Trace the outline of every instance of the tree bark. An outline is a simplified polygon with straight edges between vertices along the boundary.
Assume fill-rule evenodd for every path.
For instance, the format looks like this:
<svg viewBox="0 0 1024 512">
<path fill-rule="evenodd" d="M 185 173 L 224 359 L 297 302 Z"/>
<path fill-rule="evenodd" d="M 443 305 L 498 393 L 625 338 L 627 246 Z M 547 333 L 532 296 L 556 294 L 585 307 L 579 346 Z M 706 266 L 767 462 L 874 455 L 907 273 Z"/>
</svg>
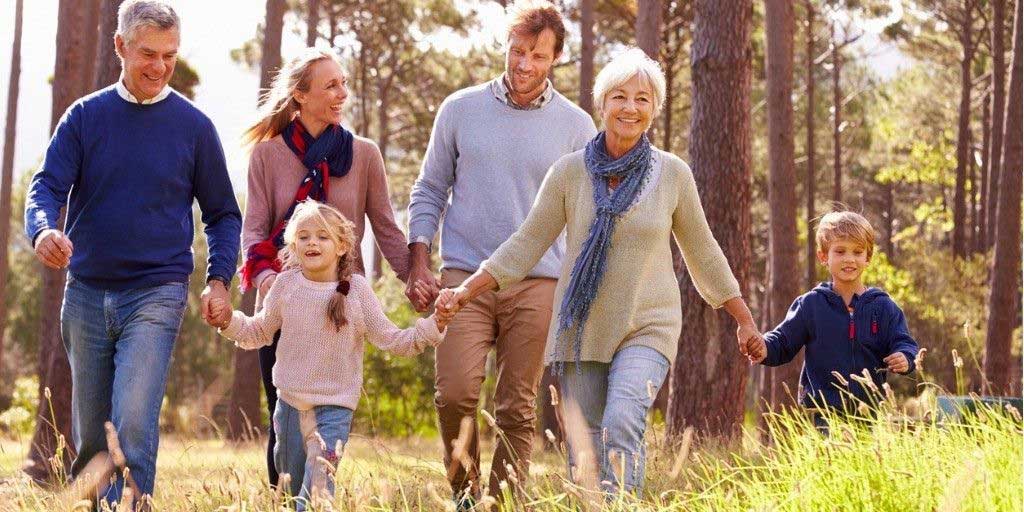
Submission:
<svg viewBox="0 0 1024 512">
<path fill-rule="evenodd" d="M 832 60 L 833 117 L 833 190 L 832 199 L 834 203 L 833 208 L 837 208 L 842 199 L 842 162 L 841 153 L 842 149 L 841 138 L 842 108 L 842 94 L 840 82 L 842 61 L 841 60 L 840 46 L 835 39 L 835 23 L 833 22 L 830 29 L 830 36 Z"/>
<path fill-rule="evenodd" d="M 234 373 L 228 411 L 228 440 L 236 441 L 248 439 L 251 432 L 250 428 L 259 428 L 261 425 L 253 425 L 261 419 L 259 394 L 260 371 L 257 351 L 247 351 L 236 348 L 233 361 Z M 280 50 L 283 25 L 283 16 L 286 5 L 284 0 L 268 0 L 266 6 L 264 31 L 261 52 L 259 102 L 263 97 L 263 92 L 269 89 L 274 75 L 281 66 Z M 252 313 L 255 305 L 255 292 L 248 292 L 243 297 L 240 306 L 243 312 Z"/>
<path fill-rule="evenodd" d="M 970 124 L 972 77 L 971 65 L 974 59 L 973 36 L 973 9 L 969 5 L 964 8 L 963 22 L 961 28 L 960 39 L 963 52 L 960 64 L 961 87 L 958 118 L 957 159 L 954 194 L 952 248 L 953 255 L 958 258 L 964 258 L 967 254 L 967 212 L 966 189 L 968 159 L 970 158 Z"/>
<path fill-rule="evenodd" d="M 992 0 L 993 13 L 991 34 L 992 62 L 992 94 L 991 143 L 988 155 L 988 169 L 987 226 L 986 248 L 991 248 L 995 242 L 997 204 L 1000 187 L 999 183 L 1002 166 L 1004 118 L 1006 99 L 1005 94 L 1006 90 L 1005 33 L 1005 10 L 1006 0 Z"/>
<path fill-rule="evenodd" d="M 581 20 L 581 42 L 579 106 L 591 116 L 594 112 L 594 105 L 592 96 L 594 81 L 594 56 L 595 52 L 593 27 L 594 21 L 594 0 L 580 0 Z"/>
<path fill-rule="evenodd" d="M 232 441 L 248 441 L 258 436 L 263 431 L 260 412 L 260 367 L 258 350 L 245 350 L 236 347 L 234 353 L 234 372 L 228 410 L 228 439 Z M 251 316 L 254 312 L 256 291 L 251 290 L 243 294 L 239 308 L 244 313 Z"/>
<path fill-rule="evenodd" d="M 637 45 L 642 50 L 651 58 L 658 62 L 661 38 L 662 16 L 662 9 L 661 0 L 637 0 L 637 13 L 635 27 L 635 34 Z M 648 137 L 654 137 L 654 122 L 648 130 Z"/>
<path fill-rule="evenodd" d="M 751 142 L 750 133 L 751 44 L 750 39 L 752 7 L 750 0 L 723 2 L 716 0 L 697 0 L 695 4 L 695 13 L 691 64 L 693 84 L 690 155 L 694 175 L 710 227 L 730 263 L 744 296 L 748 285 L 750 257 Z M 690 424 L 708 435 L 736 435 L 742 419 L 748 364 L 735 350 L 735 323 L 724 311 L 713 309 L 703 303 L 688 274 L 681 281 L 683 334 L 674 367 L 668 417 L 669 432 L 677 436 Z"/>
<path fill-rule="evenodd" d="M 100 6 L 99 19 L 98 23 L 99 27 L 95 55 L 95 61 L 93 89 L 97 90 L 112 84 L 118 80 L 121 70 L 120 60 L 115 51 L 114 38 L 117 26 L 117 16 L 118 10 L 123 0 L 102 0 Z"/>
<path fill-rule="evenodd" d="M 816 175 L 815 159 L 816 155 L 815 138 L 815 92 L 816 86 L 814 69 L 815 49 L 814 25 L 815 11 L 811 0 L 805 0 L 806 22 L 806 86 L 807 108 L 805 115 L 806 135 L 806 148 L 807 160 L 805 188 L 806 200 L 806 221 L 808 233 L 806 239 L 806 281 L 808 287 L 816 285 L 816 244 L 812 226 L 816 215 L 815 208 Z"/>
<path fill-rule="evenodd" d="M 319 7 L 319 0 L 307 0 L 307 21 L 306 44 L 307 47 L 312 47 L 315 45 L 318 34 L 318 27 L 320 18 Z"/>
<path fill-rule="evenodd" d="M 792 300 L 799 295 L 798 271 L 796 176 L 794 165 L 794 137 L 792 94 L 793 90 L 793 69 L 794 19 L 792 0 L 766 0 L 765 16 L 766 26 L 766 65 L 769 169 L 768 190 L 769 238 L 768 325 L 773 326 L 784 320 Z M 801 362 L 795 361 L 789 364 L 772 369 L 770 403 L 777 406 L 785 401 L 784 383 L 793 391 L 798 384 Z"/>
<path fill-rule="evenodd" d="M 635 28 L 637 46 L 643 50 L 647 55 L 653 59 L 658 60 L 659 56 L 658 53 L 661 40 L 662 12 L 661 0 L 637 0 L 637 12 Z"/>
<path fill-rule="evenodd" d="M 270 86 L 274 75 L 280 68 L 282 61 L 280 49 L 281 45 L 283 26 L 283 17 L 286 7 L 286 0 L 267 0 L 266 5 L 264 30 L 261 51 L 260 76 L 260 98 Z"/>
<path fill-rule="evenodd" d="M 989 246 L 988 242 L 987 205 L 989 193 L 989 180 L 991 161 L 989 154 L 991 147 L 992 113 L 991 109 L 992 101 L 992 96 L 990 91 L 986 95 L 983 104 L 982 135 L 983 139 L 982 143 L 980 179 L 978 209 L 977 243 L 974 248 L 975 252 L 985 252 Z"/>
<path fill-rule="evenodd" d="M 0 292 L 4 292 L 8 289 L 9 265 L 8 257 L 11 222 L 11 199 L 16 132 L 17 113 L 21 67 L 21 45 L 23 25 L 23 0 L 16 0 L 15 6 L 14 31 L 12 47 L 7 103 L 2 168 L 0 172 L 0 230 Z M 3 349 L 6 343 L 5 335 L 6 331 L 7 309 L 6 293 L 0 293 L 0 373 L 4 372 Z M 2 381 L 13 382 L 11 376 L 5 376 Z"/>
<path fill-rule="evenodd" d="M 66 352 L 62 342 L 59 313 L 63 297 L 65 274 L 63 270 L 52 270 L 37 264 L 43 274 L 41 308 L 44 312 L 39 329 L 39 389 L 36 425 L 24 471 L 32 478 L 38 481 L 54 479 L 53 467 L 49 459 L 55 456 L 57 447 L 71 441 L 71 374 Z M 87 17 L 86 11 L 91 4 L 72 0 L 59 0 L 55 63 L 52 90 L 51 134 L 56 127 L 66 109 L 78 98 L 87 92 L 88 85 L 81 81 L 84 66 L 91 65 L 92 55 L 86 54 L 86 31 L 78 29 L 79 21 Z M 71 459 L 73 447 L 66 447 L 60 461 L 66 469 Z M 62 230 L 64 213 L 62 209 L 58 228 Z"/>
<path fill-rule="evenodd" d="M 84 46 L 83 53 L 87 56 L 93 56 L 97 54 L 99 28 L 98 24 L 102 0 L 81 0 L 86 3 L 85 16 L 79 30 L 83 30 Z M 88 62 L 81 67 L 81 83 L 85 84 L 88 93 L 95 89 L 88 87 L 95 82 L 95 66 Z"/>
<path fill-rule="evenodd" d="M 1022 63 L 1022 1 L 1017 0 L 1014 26 L 1012 67 L 1004 123 L 1003 155 L 997 206 L 997 223 L 995 231 L 995 254 L 992 269 L 985 357 L 984 362 L 985 374 L 993 393 L 1019 395 L 1020 389 L 1010 389 L 1011 365 L 1019 364 L 1011 356 L 1012 335 L 1020 313 L 1018 294 L 1021 284 L 1021 242 L 1022 158 L 1022 76 L 1024 70 Z"/>
</svg>

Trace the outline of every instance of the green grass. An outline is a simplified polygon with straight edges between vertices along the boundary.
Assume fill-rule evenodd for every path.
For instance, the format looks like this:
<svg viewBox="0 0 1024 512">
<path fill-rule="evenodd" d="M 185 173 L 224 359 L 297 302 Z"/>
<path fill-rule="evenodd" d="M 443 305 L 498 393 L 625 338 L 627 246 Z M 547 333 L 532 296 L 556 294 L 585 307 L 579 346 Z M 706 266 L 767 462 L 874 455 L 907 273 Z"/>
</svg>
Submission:
<svg viewBox="0 0 1024 512">
<path fill-rule="evenodd" d="M 929 420 L 912 422 L 891 410 L 884 410 L 873 420 L 834 420 L 832 437 L 824 439 L 800 413 L 768 416 L 765 428 L 775 442 L 767 443 L 749 434 L 741 441 L 725 444 L 712 439 L 689 451 L 664 445 L 664 433 L 658 430 L 649 434 L 649 458 L 646 489 L 641 497 L 619 496 L 603 508 L 626 511 L 712 510 L 999 511 L 1023 510 L 1021 417 L 1003 410 L 985 410 L 961 424 L 944 424 Z M 218 440 L 190 440 L 165 435 L 158 460 L 156 510 L 195 510 L 278 511 L 274 494 L 265 483 L 262 448 L 254 443 L 234 445 Z M 348 445 L 339 470 L 339 491 L 329 510 L 445 510 L 448 496 L 438 439 L 381 440 L 355 436 Z M 546 511 L 580 510 L 589 493 L 565 480 L 564 459 L 557 452 L 538 453 L 516 508 Z M 17 471 L 25 454 L 22 442 L 0 441 L 0 510 L 67 510 L 55 492 L 31 485 Z M 683 469 L 673 476 L 673 465 Z"/>
</svg>

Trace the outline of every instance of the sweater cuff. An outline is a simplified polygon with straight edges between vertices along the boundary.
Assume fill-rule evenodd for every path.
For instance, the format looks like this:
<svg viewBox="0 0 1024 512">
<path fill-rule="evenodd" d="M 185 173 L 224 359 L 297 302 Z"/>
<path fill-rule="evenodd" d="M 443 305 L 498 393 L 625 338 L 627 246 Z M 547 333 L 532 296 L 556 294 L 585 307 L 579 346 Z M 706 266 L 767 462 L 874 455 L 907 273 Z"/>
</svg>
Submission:
<svg viewBox="0 0 1024 512">
<path fill-rule="evenodd" d="M 437 346 L 444 338 L 447 329 L 440 331 L 433 315 L 429 316 L 430 317 L 417 319 L 416 326 L 417 335 L 427 342 L 429 346 Z"/>
<path fill-rule="evenodd" d="M 233 311 L 231 320 L 228 326 L 224 328 L 218 328 L 218 333 L 227 338 L 234 340 L 239 333 L 243 326 L 243 321 L 241 317 L 244 316 L 242 312 L 238 311 Z"/>
<path fill-rule="evenodd" d="M 500 264 L 491 259 L 487 259 L 480 263 L 480 268 L 488 273 L 496 281 L 499 290 L 505 289 L 519 280 L 510 274 L 512 273 L 507 269 L 503 268 Z"/>
</svg>

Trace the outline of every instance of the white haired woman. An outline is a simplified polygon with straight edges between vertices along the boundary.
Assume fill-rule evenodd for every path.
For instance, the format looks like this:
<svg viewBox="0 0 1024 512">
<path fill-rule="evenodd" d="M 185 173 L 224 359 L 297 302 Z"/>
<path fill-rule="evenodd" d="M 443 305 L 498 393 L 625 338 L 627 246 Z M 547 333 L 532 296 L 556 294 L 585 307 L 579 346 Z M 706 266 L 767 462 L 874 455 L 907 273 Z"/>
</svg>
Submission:
<svg viewBox="0 0 1024 512">
<path fill-rule="evenodd" d="M 674 359 L 681 330 L 680 295 L 673 271 L 670 237 L 674 234 L 699 294 L 714 308 L 724 307 L 738 323 L 737 341 L 745 356 L 760 336 L 725 257 L 706 222 L 690 168 L 676 156 L 653 147 L 646 134 L 665 97 L 665 80 L 659 65 L 635 47 L 617 56 L 597 76 L 593 95 L 605 128 L 583 150 L 564 156 L 553 165 L 525 222 L 441 307 L 456 310 L 483 291 L 508 286 L 524 278 L 564 228 L 567 235 L 566 254 L 556 289 L 556 303 L 545 358 L 557 370 L 564 401 L 578 407 L 590 436 L 593 452 L 584 440 L 570 439 L 570 471 L 578 476 L 584 451 L 599 462 L 599 481 L 606 492 L 640 490 L 644 478 L 646 414 Z"/>
<path fill-rule="evenodd" d="M 245 259 L 241 272 L 242 289 L 257 288 L 259 306 L 281 268 L 276 256 L 283 245 L 284 230 L 296 204 L 307 199 L 326 203 L 336 208 L 355 224 L 356 246 L 361 244 L 367 217 L 381 251 L 401 280 L 407 279 L 409 256 L 406 237 L 395 222 L 382 155 L 378 147 L 371 140 L 354 135 L 341 126 L 342 108 L 348 97 L 347 78 L 337 58 L 328 50 L 307 48 L 283 68 L 274 81 L 256 121 L 243 135 L 243 141 L 253 145 L 248 172 L 248 194 L 242 229 L 242 248 Z M 260 349 L 261 372 L 269 411 L 273 416 L 278 396 L 271 378 L 277 342 Z M 269 432 L 267 460 L 270 483 L 275 486 L 279 476 L 273 463 L 274 431 L 272 427 Z M 355 273 L 364 274 L 364 267 L 356 251 Z"/>
</svg>

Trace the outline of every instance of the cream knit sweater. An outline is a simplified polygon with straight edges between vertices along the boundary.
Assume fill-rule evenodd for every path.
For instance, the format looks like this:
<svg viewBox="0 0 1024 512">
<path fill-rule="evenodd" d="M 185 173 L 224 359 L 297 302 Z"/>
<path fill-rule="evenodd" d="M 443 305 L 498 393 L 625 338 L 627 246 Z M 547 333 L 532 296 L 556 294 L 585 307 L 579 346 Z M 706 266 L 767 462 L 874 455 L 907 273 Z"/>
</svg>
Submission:
<svg viewBox="0 0 1024 512">
<path fill-rule="evenodd" d="M 428 346 L 436 346 L 443 338 L 433 317 L 418 319 L 414 327 L 399 329 L 385 315 L 378 300 L 366 279 L 357 273 L 352 276 L 345 312 L 348 323 L 337 332 L 327 316 L 328 303 L 336 288 L 338 282 L 314 282 L 304 277 L 300 271 L 292 269 L 281 273 L 272 285 L 264 303 L 264 309 L 251 318 L 236 310 L 228 326 L 221 333 L 245 350 L 271 345 L 275 331 L 281 331 L 276 351 L 277 359 L 272 371 L 272 378 L 281 398 L 295 408 L 303 410 L 320 405 L 338 405 L 355 410 L 361 394 L 364 339 L 379 348 L 403 356 L 417 355 Z"/>
<path fill-rule="evenodd" d="M 681 305 L 679 289 L 673 271 L 669 236 L 674 235 L 681 249 L 686 266 L 700 295 L 716 309 L 730 298 L 740 296 L 739 286 L 720 247 L 711 232 L 704 214 L 691 170 L 681 159 L 667 152 L 653 150 L 654 165 L 651 176 L 636 202 L 616 222 L 603 280 L 592 305 L 582 336 L 581 360 L 608 363 L 619 349 L 635 345 L 649 346 L 674 361 L 681 328 Z M 559 350 L 555 342 L 560 306 L 573 266 L 588 235 L 595 213 L 591 180 L 585 168 L 583 150 L 563 156 L 552 167 L 527 218 L 515 234 L 480 265 L 504 288 L 522 279 L 564 229 L 566 233 L 566 255 L 562 261 L 545 355 L 546 362 L 573 362 L 574 356 L 568 342 Z"/>
</svg>

